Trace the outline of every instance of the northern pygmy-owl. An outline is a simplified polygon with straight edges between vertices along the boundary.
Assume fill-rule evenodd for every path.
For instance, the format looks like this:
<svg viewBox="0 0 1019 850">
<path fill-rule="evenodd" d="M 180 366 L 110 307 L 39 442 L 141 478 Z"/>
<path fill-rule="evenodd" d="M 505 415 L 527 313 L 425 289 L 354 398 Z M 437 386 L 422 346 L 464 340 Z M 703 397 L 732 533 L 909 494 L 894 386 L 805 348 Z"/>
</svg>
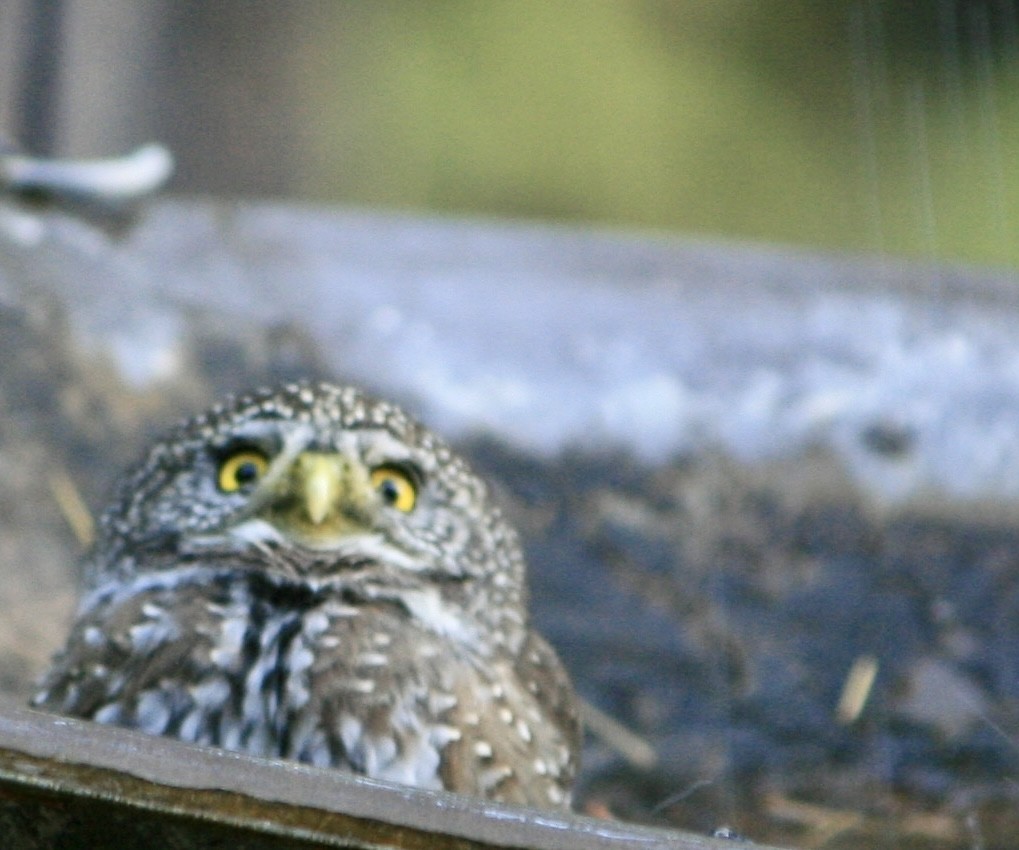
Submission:
<svg viewBox="0 0 1019 850">
<path fill-rule="evenodd" d="M 302 383 L 229 401 L 184 424 L 150 449 L 143 462 L 124 478 L 85 565 L 85 590 L 73 629 L 32 702 L 38 708 L 261 756 L 288 758 L 413 785 L 547 807 L 567 807 L 579 749 L 577 706 L 568 678 L 551 648 L 528 626 L 524 562 L 516 535 L 491 503 L 484 484 L 444 442 L 398 409 L 349 388 Z"/>
</svg>

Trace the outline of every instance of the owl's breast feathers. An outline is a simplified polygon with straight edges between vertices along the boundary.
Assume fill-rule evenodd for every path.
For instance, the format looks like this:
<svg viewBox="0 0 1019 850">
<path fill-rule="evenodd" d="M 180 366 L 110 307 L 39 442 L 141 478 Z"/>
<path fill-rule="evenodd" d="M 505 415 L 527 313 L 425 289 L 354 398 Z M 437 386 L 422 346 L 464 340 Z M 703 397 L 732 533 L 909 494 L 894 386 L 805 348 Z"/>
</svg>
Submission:
<svg viewBox="0 0 1019 850">
<path fill-rule="evenodd" d="M 260 756 L 289 758 L 426 788 L 444 788 L 499 800 L 543 806 L 567 806 L 579 748 L 579 724 L 569 681 L 551 648 L 531 632 L 513 655 L 503 646 L 461 640 L 456 622 L 419 617 L 421 601 L 401 605 L 396 596 L 372 599 L 356 593 L 319 592 L 300 585 L 274 586 L 246 577 L 217 575 L 210 580 L 163 584 L 140 581 L 132 587 L 118 586 L 92 600 L 33 701 L 40 708 Z M 470 623 L 460 623 L 463 634 L 475 635 Z"/>
</svg>

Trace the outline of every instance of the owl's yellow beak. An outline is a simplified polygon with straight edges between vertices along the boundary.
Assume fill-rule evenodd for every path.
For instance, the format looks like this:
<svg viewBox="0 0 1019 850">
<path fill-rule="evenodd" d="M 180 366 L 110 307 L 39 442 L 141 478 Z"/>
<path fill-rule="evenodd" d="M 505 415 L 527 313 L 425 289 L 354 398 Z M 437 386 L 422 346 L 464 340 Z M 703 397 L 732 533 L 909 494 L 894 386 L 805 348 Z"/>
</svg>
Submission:
<svg viewBox="0 0 1019 850">
<path fill-rule="evenodd" d="M 344 470 L 335 455 L 305 454 L 299 457 L 296 466 L 299 471 L 300 482 L 298 490 L 306 514 L 312 525 L 320 525 L 333 513 L 344 484 Z"/>
<path fill-rule="evenodd" d="M 262 517 L 301 543 L 323 549 L 344 537 L 367 530 L 370 522 L 372 491 L 368 470 L 340 454 L 307 451 L 297 456 L 290 467 L 275 484 L 272 495 L 261 512 Z"/>
</svg>

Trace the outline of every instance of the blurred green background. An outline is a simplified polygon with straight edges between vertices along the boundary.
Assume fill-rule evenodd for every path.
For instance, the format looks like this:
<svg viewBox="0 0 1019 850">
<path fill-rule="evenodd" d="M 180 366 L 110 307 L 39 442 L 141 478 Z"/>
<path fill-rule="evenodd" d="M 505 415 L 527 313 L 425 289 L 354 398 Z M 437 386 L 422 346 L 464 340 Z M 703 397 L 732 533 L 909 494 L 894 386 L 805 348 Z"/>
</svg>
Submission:
<svg viewBox="0 0 1019 850">
<path fill-rule="evenodd" d="M 1015 233 L 1019 212 L 1019 43 L 1015 2 L 965 0 L 417 0 L 308 0 L 300 3 L 93 0 L 66 3 L 62 152 L 107 151 L 156 137 L 172 145 L 181 160 L 178 189 L 216 193 L 279 195 L 418 212 L 524 218 L 922 258 L 1009 266 L 1019 262 Z"/>
<path fill-rule="evenodd" d="M 573 1 L 538 3 L 489 2 L 375 3 L 352 10 L 338 3 L 298 67 L 320 130 L 314 137 L 315 175 L 304 188 L 310 195 L 409 208 L 575 220 L 831 248 L 1010 264 L 1019 259 L 1013 224 L 1019 205 L 1016 148 L 1019 112 L 1015 42 L 1003 4 L 704 0 L 700 2 Z M 337 74 L 333 58 L 339 44 L 344 74 Z"/>
</svg>

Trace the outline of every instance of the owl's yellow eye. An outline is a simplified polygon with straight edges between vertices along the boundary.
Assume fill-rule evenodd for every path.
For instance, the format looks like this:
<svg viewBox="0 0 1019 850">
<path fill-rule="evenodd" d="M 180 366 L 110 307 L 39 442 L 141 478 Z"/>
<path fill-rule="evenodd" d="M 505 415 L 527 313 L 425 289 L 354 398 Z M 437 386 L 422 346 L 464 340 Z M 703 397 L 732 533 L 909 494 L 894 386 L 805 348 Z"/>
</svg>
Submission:
<svg viewBox="0 0 1019 850">
<path fill-rule="evenodd" d="M 218 475 L 218 485 L 221 491 L 228 493 L 235 492 L 258 481 L 264 474 L 268 467 L 268 461 L 264 455 L 254 450 L 241 450 L 228 457 L 220 467 Z"/>
<path fill-rule="evenodd" d="M 410 477 L 399 469 L 391 466 L 383 466 L 371 471 L 371 484 L 379 494 L 385 503 L 404 513 L 412 511 L 415 506 L 417 498 L 417 487 Z"/>
</svg>

